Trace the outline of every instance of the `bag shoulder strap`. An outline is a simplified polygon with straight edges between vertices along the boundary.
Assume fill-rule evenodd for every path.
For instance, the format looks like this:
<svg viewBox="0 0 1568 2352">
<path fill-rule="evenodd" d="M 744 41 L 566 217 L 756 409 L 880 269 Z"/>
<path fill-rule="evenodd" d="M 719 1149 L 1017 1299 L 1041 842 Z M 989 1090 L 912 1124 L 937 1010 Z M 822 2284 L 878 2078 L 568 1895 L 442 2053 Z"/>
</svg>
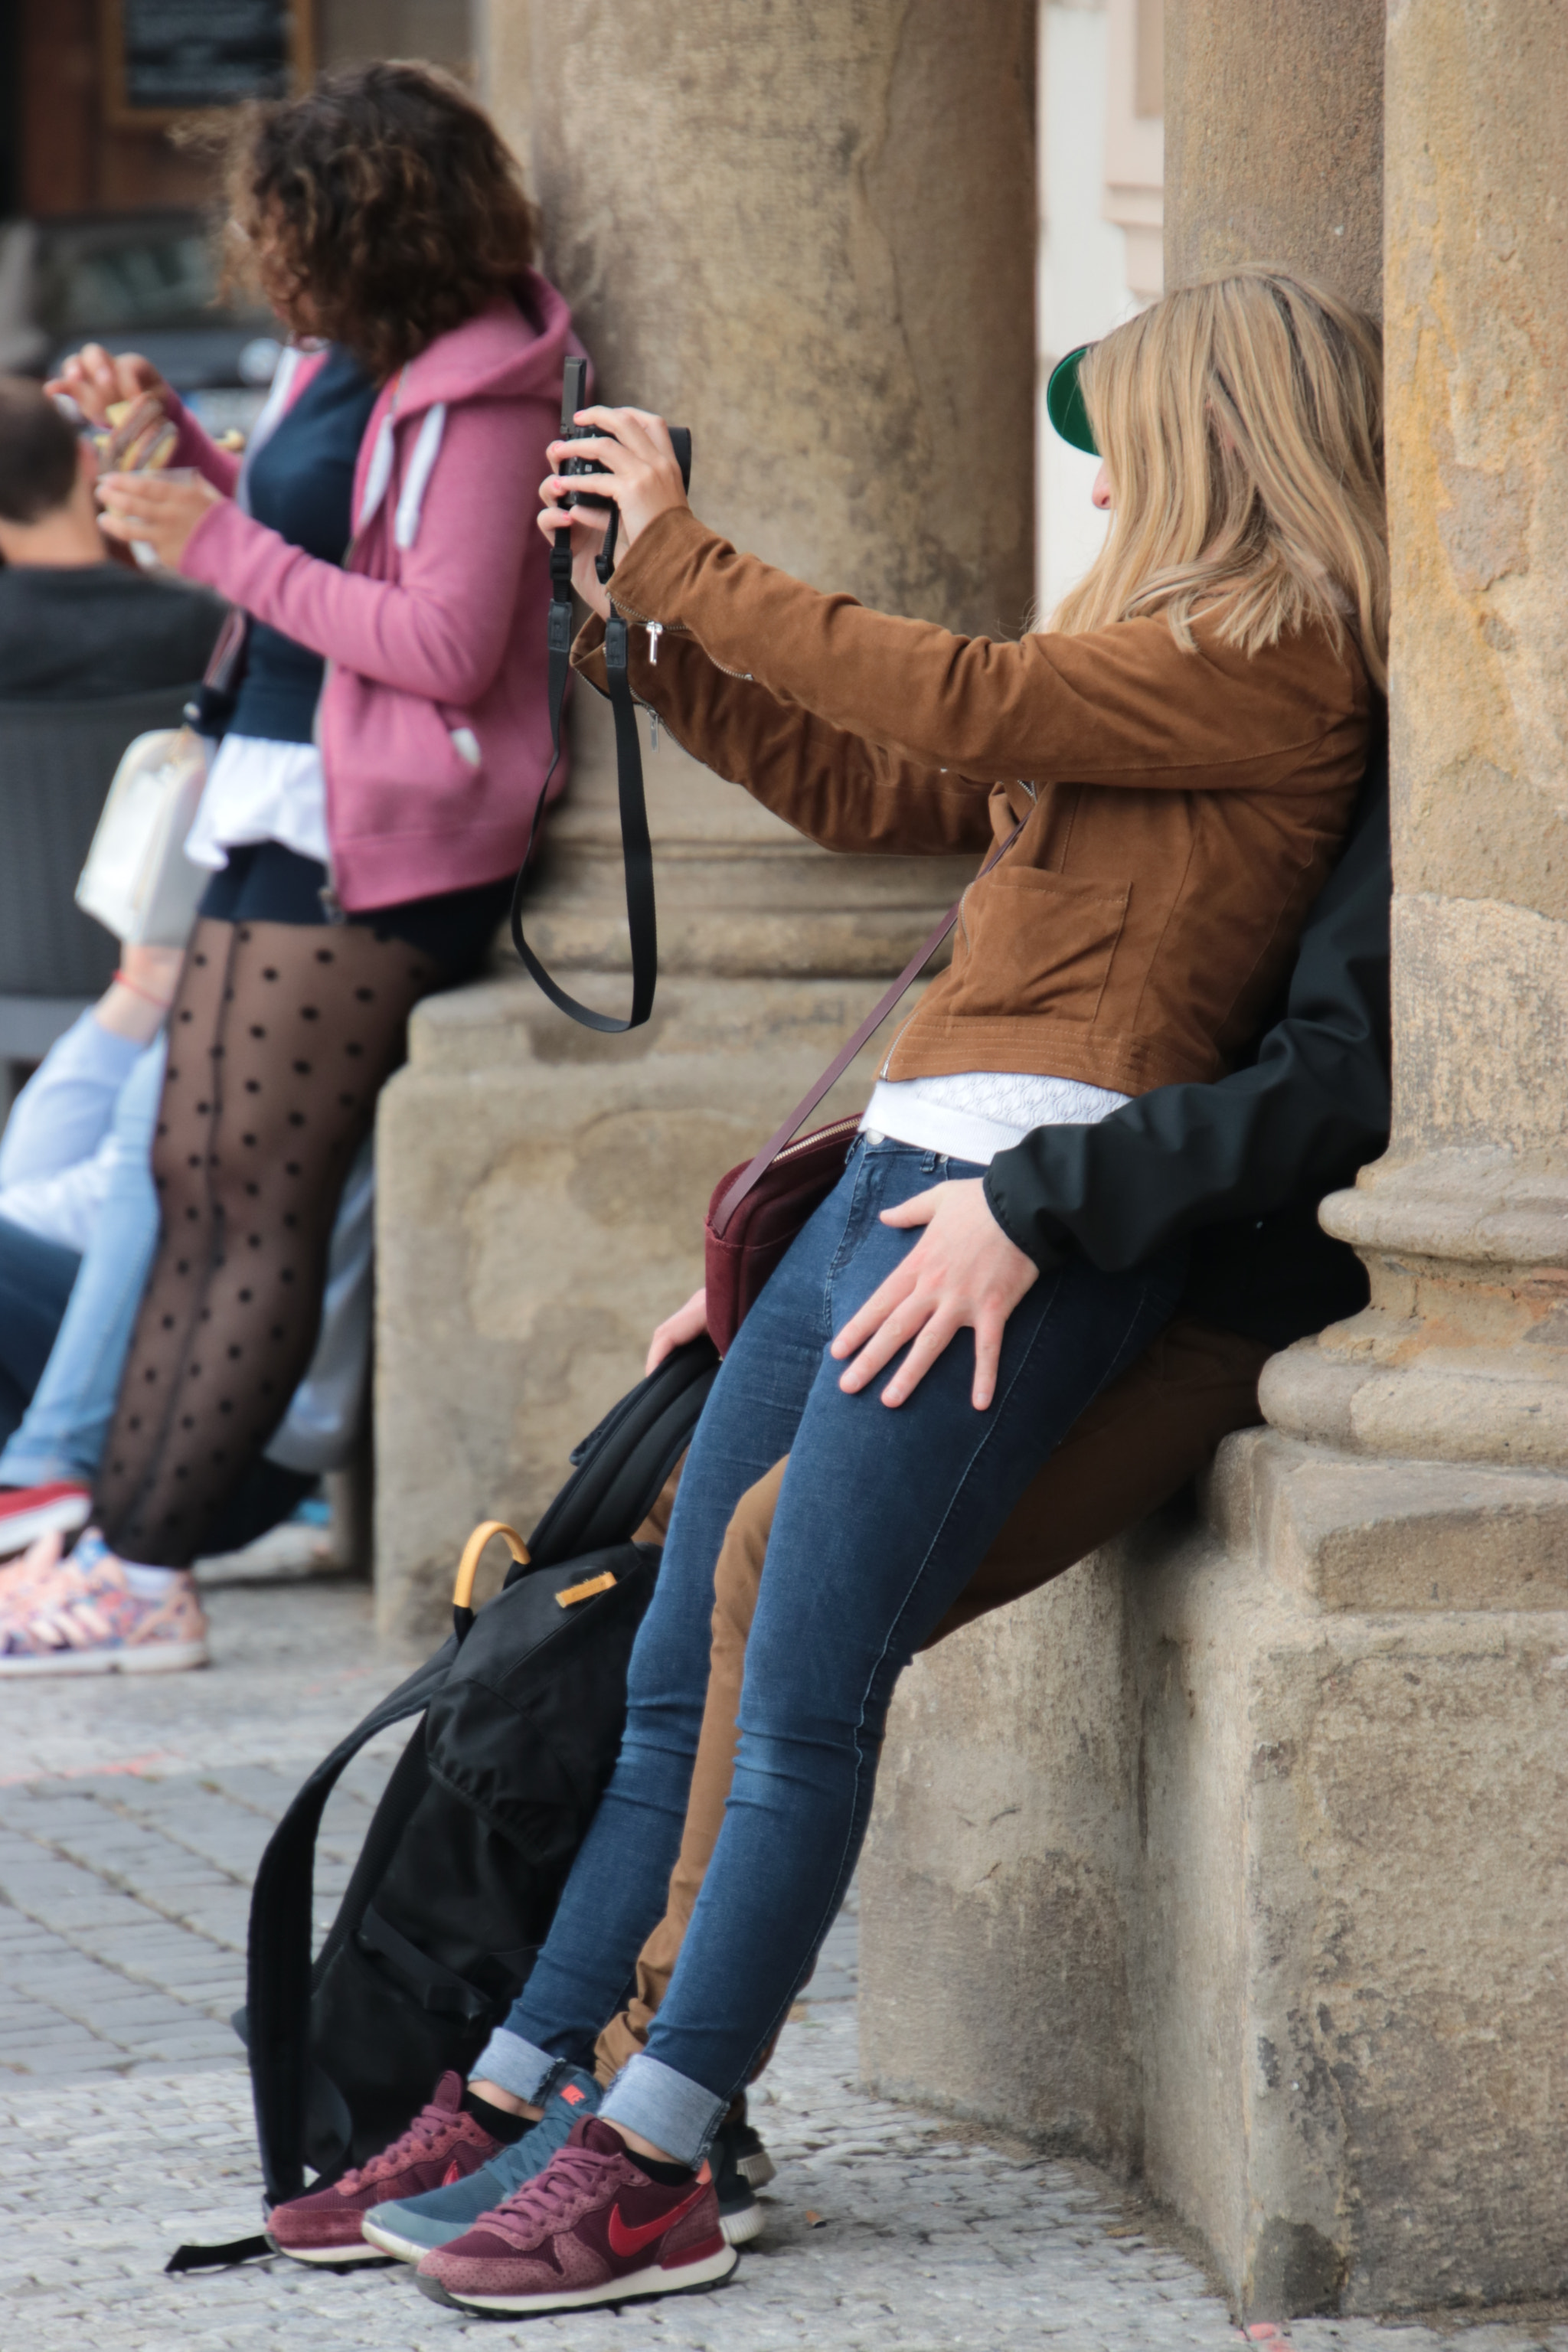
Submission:
<svg viewBox="0 0 1568 2352">
<path fill-rule="evenodd" d="M 248 639 L 248 616 L 242 607 L 235 606 L 230 609 L 221 627 L 198 688 L 182 713 L 184 721 L 195 733 L 210 737 L 221 734 L 231 714 Z"/>
<path fill-rule="evenodd" d="M 326 1803 L 344 1767 L 378 1731 L 423 1711 L 446 1676 L 458 1645 L 451 1641 L 376 1706 L 314 1770 L 296 1795 L 265 1849 L 254 1883 L 247 1944 L 248 2045 L 260 2151 L 267 2193 L 271 2202 L 288 2201 L 303 2188 L 303 2149 L 310 2057 L 309 2020 L 311 1976 L 313 1861 L 318 1831 Z"/>
<path fill-rule="evenodd" d="M 552 760 L 534 807 L 527 847 L 515 884 L 510 912 L 511 936 L 521 961 L 550 1001 L 581 1024 L 604 1034 L 621 1034 L 646 1024 L 652 1011 L 658 971 L 657 926 L 653 867 L 641 759 L 630 678 L 626 620 L 612 611 L 605 640 L 609 694 L 614 717 L 626 896 L 632 962 L 632 1006 L 626 1020 L 604 1013 L 576 1000 L 554 980 L 525 939 L 521 918 L 526 881 L 531 866 L 549 786 L 562 752 L 561 730 L 572 643 L 572 569 L 569 533 L 560 532 L 551 551 L 552 596 L 548 633 L 548 688 Z"/>
<path fill-rule="evenodd" d="M 733 1182 L 710 1216 L 710 1230 L 721 1240 L 735 1212 L 889 1015 L 931 957 L 956 927 L 963 902 L 962 897 L 918 949 L 908 964 L 843 1045 L 831 1063 Z M 977 879 L 989 873 L 1012 846 L 1023 826 L 1021 820 L 985 862 Z"/>
</svg>

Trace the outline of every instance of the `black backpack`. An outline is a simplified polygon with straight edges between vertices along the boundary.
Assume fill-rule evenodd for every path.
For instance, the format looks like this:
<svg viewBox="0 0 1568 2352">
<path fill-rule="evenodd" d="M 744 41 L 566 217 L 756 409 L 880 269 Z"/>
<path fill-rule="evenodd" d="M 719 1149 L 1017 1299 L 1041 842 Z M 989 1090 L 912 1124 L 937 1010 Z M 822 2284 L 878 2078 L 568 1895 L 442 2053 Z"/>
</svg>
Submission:
<svg viewBox="0 0 1568 2352">
<path fill-rule="evenodd" d="M 307 2163 L 327 2182 L 388 2143 L 426 2100 L 443 2069 L 467 2070 L 525 1981 L 614 1763 L 624 1723 L 626 1663 L 658 1573 L 659 1548 L 630 1540 L 687 1444 L 717 1370 L 717 1352 L 705 1338 L 678 1349 L 621 1401 L 574 1453 L 574 1474 L 539 1522 L 500 1592 L 478 1612 L 457 1606 L 455 1633 L 437 1654 L 371 1712 L 308 1778 L 269 1842 L 257 1873 L 250 1916 L 247 2009 L 235 2019 L 249 2052 L 262 2168 L 269 2204 L 301 2194 Z M 310 1958 L 313 1853 L 323 1806 L 345 1766 L 378 1731 L 417 1714 L 425 1718 L 391 1774 L 333 1924 L 314 1963 Z M 209 2261 L 238 2258 L 238 2249 L 181 2250 Z"/>
</svg>

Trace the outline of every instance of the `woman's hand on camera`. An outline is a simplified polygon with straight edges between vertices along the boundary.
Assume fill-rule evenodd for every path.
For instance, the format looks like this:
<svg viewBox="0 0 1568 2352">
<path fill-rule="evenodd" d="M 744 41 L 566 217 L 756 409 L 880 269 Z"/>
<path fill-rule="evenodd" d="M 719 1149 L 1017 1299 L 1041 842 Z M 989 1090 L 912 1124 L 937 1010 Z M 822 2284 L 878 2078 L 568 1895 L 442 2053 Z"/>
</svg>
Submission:
<svg viewBox="0 0 1568 2352">
<path fill-rule="evenodd" d="M 968 1326 L 975 1334 L 975 1367 L 971 1400 L 977 1412 L 989 1408 L 994 1395 L 1003 1332 L 1009 1315 L 1039 1276 L 1036 1264 L 1007 1237 L 989 1209 L 981 1179 L 947 1181 L 883 1213 L 880 1222 L 895 1227 L 926 1227 L 915 1247 L 832 1342 L 833 1358 L 856 1357 L 838 1383 L 847 1394 L 862 1390 L 900 1349 L 912 1341 L 908 1357 L 880 1395 L 885 1406 L 904 1403 L 958 1331 Z"/>
<path fill-rule="evenodd" d="M 586 459 L 604 467 L 609 478 L 568 478 L 568 487 L 614 498 L 620 509 L 622 539 L 629 547 L 660 513 L 688 506 L 686 491 L 668 427 L 660 417 L 639 409 L 591 406 L 575 413 L 574 422 L 601 428 L 601 437 L 552 443 L 547 452 L 556 473 L 570 459 Z"/>
<path fill-rule="evenodd" d="M 706 1295 L 704 1286 L 696 1291 L 682 1307 L 658 1327 L 651 1339 L 645 1365 L 645 1377 L 678 1348 L 701 1336 L 706 1330 Z"/>
<path fill-rule="evenodd" d="M 59 375 L 45 386 L 51 394 L 68 394 L 92 425 L 103 426 L 109 406 L 150 394 L 167 403 L 171 395 L 168 384 L 153 363 L 137 353 L 111 355 L 103 346 L 90 343 L 66 360 Z"/>
<path fill-rule="evenodd" d="M 103 476 L 97 486 L 101 507 L 100 526 L 106 534 L 123 542 L 150 543 L 160 562 L 171 571 L 177 569 L 188 541 L 207 509 L 223 496 L 198 473 L 183 471 L 170 474 L 146 471 Z"/>
</svg>

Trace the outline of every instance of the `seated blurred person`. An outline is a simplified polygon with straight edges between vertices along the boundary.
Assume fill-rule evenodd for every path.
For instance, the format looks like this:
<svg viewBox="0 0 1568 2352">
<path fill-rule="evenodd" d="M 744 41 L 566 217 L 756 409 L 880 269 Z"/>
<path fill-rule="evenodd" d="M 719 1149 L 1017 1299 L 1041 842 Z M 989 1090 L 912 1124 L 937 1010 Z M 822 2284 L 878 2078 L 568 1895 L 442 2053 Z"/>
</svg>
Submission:
<svg viewBox="0 0 1568 2352">
<path fill-rule="evenodd" d="M 219 600 L 185 583 L 151 577 L 113 559 L 97 521 L 94 495 L 98 467 L 94 450 L 36 383 L 9 375 L 0 379 L 0 700 L 65 701 L 125 696 L 191 683 L 202 677 L 225 611 Z"/>
<path fill-rule="evenodd" d="M 60 1037 L 18 1096 L 0 1139 L 0 1442 L 8 1441 L 22 1419 L 48 1360 L 81 1261 L 108 1195 L 118 1147 L 112 1121 L 120 1094 L 158 1039 L 183 960 L 181 950 L 126 947 L 121 970 L 103 996 Z M 54 1522 L 46 1517 L 28 1534 Z"/>
<path fill-rule="evenodd" d="M 27 1558 L 0 1567 L 0 1672 L 15 1672 L 53 1650 L 68 1669 L 70 1650 L 29 1629 L 35 1591 L 58 1567 L 64 1538 L 82 1525 L 157 1238 L 158 1211 L 150 1159 L 165 1058 L 162 1026 L 184 962 L 181 950 L 125 948 L 115 984 L 57 1044 L 18 1099 L 0 1142 L 0 1559 L 28 1548 Z M 351 1459 L 362 1419 L 368 1370 L 374 1163 L 368 1139 L 346 1181 L 330 1245 L 327 1285 L 316 1351 L 279 1431 L 242 1480 L 214 1533 L 213 1551 L 238 1549 L 286 1517 L 322 1473 Z M 190 1621 L 188 1641 L 205 1651 L 205 1634 L 188 1578 L 153 1570 L 171 1610 Z"/>
</svg>

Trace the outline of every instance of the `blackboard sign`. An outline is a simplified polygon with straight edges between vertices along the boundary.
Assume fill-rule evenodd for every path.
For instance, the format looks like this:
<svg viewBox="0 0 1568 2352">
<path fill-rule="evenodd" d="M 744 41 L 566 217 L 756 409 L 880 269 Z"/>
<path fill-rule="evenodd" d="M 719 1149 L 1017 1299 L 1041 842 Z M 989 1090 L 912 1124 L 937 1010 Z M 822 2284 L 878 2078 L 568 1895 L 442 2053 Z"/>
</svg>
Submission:
<svg viewBox="0 0 1568 2352">
<path fill-rule="evenodd" d="M 122 125 L 154 127 L 195 111 L 289 94 L 308 79 L 311 65 L 310 0 L 103 0 L 106 55 L 104 86 L 109 119 Z"/>
</svg>

